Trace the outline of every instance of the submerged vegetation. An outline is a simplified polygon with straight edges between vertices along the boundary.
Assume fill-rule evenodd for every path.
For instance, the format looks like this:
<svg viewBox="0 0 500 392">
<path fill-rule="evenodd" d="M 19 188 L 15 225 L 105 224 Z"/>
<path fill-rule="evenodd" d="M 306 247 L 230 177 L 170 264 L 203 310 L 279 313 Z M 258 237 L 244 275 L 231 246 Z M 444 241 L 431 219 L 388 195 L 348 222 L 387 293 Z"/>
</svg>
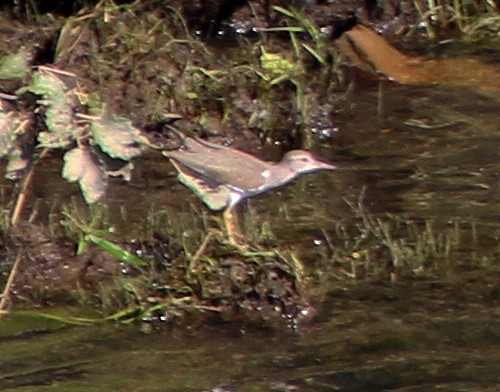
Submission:
<svg viewBox="0 0 500 392">
<path fill-rule="evenodd" d="M 246 32 L 225 38 L 223 21 L 199 21 L 201 28 L 178 3 L 139 2 L 118 5 L 104 0 L 95 5 L 84 3 L 82 13 L 47 21 L 35 2 L 16 2 L 15 13 L 44 31 L 44 41 L 36 42 L 29 35 L 20 50 L 6 42 L 0 48 L 0 156 L 7 158 L 6 177 L 21 184 L 11 192 L 3 207 L 2 228 L 5 249 L 16 249 L 11 273 L 2 296 L 0 311 L 8 308 L 11 300 L 25 306 L 59 297 L 50 292 L 50 279 L 72 282 L 51 288 L 74 301 L 100 305 L 107 316 L 101 320 L 129 321 L 173 320 L 180 316 L 200 312 L 236 317 L 242 313 L 265 321 L 277 316 L 293 326 L 307 316 L 310 300 L 325 288 L 320 282 L 377 277 L 395 282 L 406 277 L 433 274 L 451 264 L 461 248 L 459 221 L 439 230 L 429 221 L 419 222 L 397 215 L 376 216 L 367 211 L 362 200 L 351 206 L 355 223 L 338 223 L 334 232 L 322 231 L 325 246 L 312 263 L 305 263 L 299 249 L 277 242 L 267 222 L 253 223 L 246 218 L 246 248 L 228 244 L 218 217 L 191 211 L 189 219 L 170 210 L 143 211 L 141 221 L 106 216 L 106 186 L 113 176 L 129 181 L 134 170 L 133 161 L 151 153 L 151 134 L 161 133 L 164 125 L 176 121 L 187 129 L 195 129 L 208 136 L 229 134 L 235 141 L 276 141 L 286 147 L 314 147 L 315 136 L 328 141 L 335 135 L 334 104 L 343 97 L 346 81 L 334 39 L 355 22 L 348 17 L 336 26 L 326 26 L 307 6 L 294 8 L 277 4 L 268 9 L 269 23 L 265 28 L 256 24 L 252 30 L 257 36 Z M 498 37 L 500 26 L 497 5 L 491 1 L 404 1 L 408 8 L 407 36 L 424 29 L 427 37 L 432 39 L 456 29 L 466 38 Z M 62 158 L 60 177 L 78 184 L 87 207 L 73 200 L 53 203 L 47 216 L 42 217 L 31 193 L 37 169 L 54 156 Z M 22 260 L 28 257 L 40 262 L 40 277 L 15 279 L 23 271 Z M 137 226 L 133 242 L 115 226 Z M 58 263 L 74 273 L 70 278 L 54 271 Z M 252 22 L 259 22 L 258 13 L 252 5 Z M 246 18 L 235 11 L 234 25 Z M 96 322 L 81 318 L 72 320 L 79 323 Z M 49 241 L 53 248 L 41 249 Z"/>
</svg>

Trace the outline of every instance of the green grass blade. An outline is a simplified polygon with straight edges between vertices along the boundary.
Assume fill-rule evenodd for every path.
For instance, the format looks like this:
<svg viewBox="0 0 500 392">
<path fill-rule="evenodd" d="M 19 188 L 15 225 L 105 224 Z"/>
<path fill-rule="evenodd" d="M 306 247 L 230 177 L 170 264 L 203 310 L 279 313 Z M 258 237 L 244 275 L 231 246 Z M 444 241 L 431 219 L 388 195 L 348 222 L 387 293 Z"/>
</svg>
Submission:
<svg viewBox="0 0 500 392">
<path fill-rule="evenodd" d="M 147 262 L 135 255 L 129 252 L 117 245 L 112 242 L 97 236 L 90 234 L 85 237 L 87 241 L 89 241 L 93 243 L 105 252 L 114 257 L 118 260 L 137 267 L 142 267 L 147 265 Z"/>
</svg>

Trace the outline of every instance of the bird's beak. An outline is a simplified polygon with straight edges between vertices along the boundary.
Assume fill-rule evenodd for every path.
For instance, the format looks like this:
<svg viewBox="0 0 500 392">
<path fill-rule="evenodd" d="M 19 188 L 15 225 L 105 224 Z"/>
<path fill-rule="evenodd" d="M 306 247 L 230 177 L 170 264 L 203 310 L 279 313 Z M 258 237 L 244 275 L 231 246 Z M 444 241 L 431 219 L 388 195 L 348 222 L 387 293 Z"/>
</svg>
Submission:
<svg viewBox="0 0 500 392">
<path fill-rule="evenodd" d="M 324 170 L 337 170 L 337 167 L 335 165 L 324 162 L 318 162 L 318 168 Z"/>
</svg>

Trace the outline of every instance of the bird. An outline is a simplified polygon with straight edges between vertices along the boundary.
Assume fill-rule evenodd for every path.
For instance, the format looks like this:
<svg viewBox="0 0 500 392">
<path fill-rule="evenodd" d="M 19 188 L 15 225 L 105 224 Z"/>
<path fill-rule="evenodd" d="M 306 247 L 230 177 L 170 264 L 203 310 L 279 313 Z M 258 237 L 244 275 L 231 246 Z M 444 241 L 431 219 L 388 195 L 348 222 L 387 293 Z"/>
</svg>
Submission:
<svg viewBox="0 0 500 392">
<path fill-rule="evenodd" d="M 232 211 L 238 204 L 251 197 L 284 185 L 301 175 L 321 170 L 336 170 L 336 166 L 316 159 L 310 151 L 304 150 L 293 150 L 286 152 L 281 161 L 276 163 L 268 162 L 260 159 L 255 156 L 231 147 L 213 143 L 194 137 L 188 137 L 181 133 L 176 132 L 181 137 L 183 148 L 175 150 L 166 150 L 161 153 L 168 158 L 178 173 L 178 180 L 197 195 L 211 210 L 216 211 L 224 210 L 223 217 L 230 243 L 237 243 Z"/>
</svg>

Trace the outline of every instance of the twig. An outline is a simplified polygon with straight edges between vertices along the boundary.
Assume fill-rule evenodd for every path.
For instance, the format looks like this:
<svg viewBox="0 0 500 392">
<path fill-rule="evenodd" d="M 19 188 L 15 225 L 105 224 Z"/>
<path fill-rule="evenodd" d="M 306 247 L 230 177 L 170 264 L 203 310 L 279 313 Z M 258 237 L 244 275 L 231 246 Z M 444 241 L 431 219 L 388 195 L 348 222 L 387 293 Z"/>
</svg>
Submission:
<svg viewBox="0 0 500 392">
<path fill-rule="evenodd" d="M 29 186 L 32 184 L 36 164 L 33 164 L 24 179 L 11 216 L 11 226 L 16 226 L 23 210 L 28 193 Z M 11 290 L 18 272 L 22 258 L 24 253 L 23 250 L 19 250 L 13 265 L 9 274 L 9 276 L 1 296 L 0 305 L 0 317 L 7 312 L 6 311 L 11 295 Z M 42 151 L 38 159 L 43 159 L 48 153 L 50 149 L 47 148 Z"/>
<path fill-rule="evenodd" d="M 189 272 L 192 273 L 196 272 L 198 270 L 197 265 L 198 267 L 198 261 L 205 252 L 206 249 L 214 234 L 214 233 L 210 231 L 205 238 L 193 257 L 190 263 Z"/>
<path fill-rule="evenodd" d="M 16 201 L 11 217 L 11 226 L 16 226 L 18 222 L 25 204 L 26 199 L 28 194 L 28 189 L 32 182 L 36 165 L 34 163 L 28 172 L 25 177 L 21 186 L 21 189 L 17 197 Z M 39 160 L 44 158 L 48 153 L 50 149 L 46 148 L 42 152 L 39 157 Z"/>
<path fill-rule="evenodd" d="M 11 295 L 11 290 L 14 283 L 15 278 L 19 269 L 20 263 L 22 259 L 24 253 L 21 249 L 16 257 L 15 261 L 12 267 L 7 281 L 1 296 L 0 305 L 0 318 L 7 313 L 7 307 L 8 307 Z"/>
</svg>

